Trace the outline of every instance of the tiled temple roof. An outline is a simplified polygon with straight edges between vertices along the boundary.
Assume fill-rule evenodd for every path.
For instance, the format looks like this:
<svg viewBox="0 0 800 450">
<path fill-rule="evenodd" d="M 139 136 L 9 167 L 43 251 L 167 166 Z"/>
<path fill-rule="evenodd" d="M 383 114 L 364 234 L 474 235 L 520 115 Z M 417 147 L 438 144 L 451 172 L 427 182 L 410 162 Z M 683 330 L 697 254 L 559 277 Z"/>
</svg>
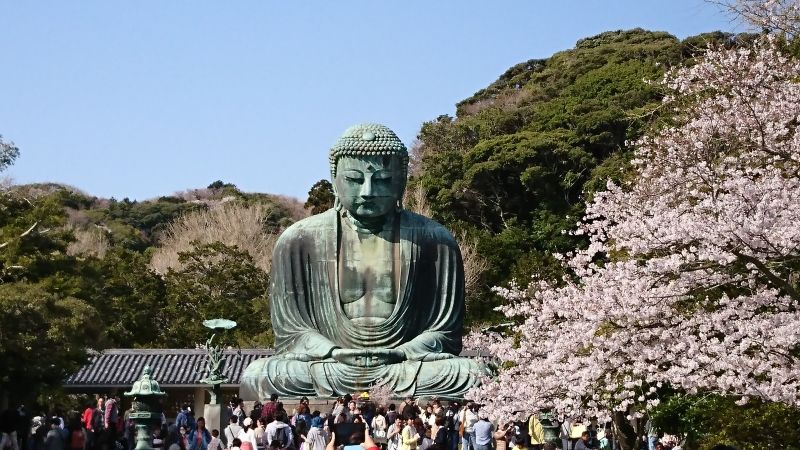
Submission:
<svg viewBox="0 0 800 450">
<path fill-rule="evenodd" d="M 200 387 L 205 385 L 199 381 L 205 376 L 205 371 L 200 375 L 198 371 L 205 368 L 205 351 L 200 349 L 108 349 L 90 356 L 89 361 L 79 371 L 68 378 L 62 386 L 69 388 L 127 388 L 140 378 L 145 365 L 150 365 L 152 377 L 163 387 Z M 223 351 L 227 361 L 225 374 L 230 380 L 230 384 L 223 384 L 222 387 L 239 387 L 242 372 L 254 360 L 274 354 L 273 349 L 235 349 Z M 460 356 L 469 357 L 486 356 L 477 351 L 463 351 Z"/>
<path fill-rule="evenodd" d="M 65 381 L 64 387 L 69 388 L 89 387 L 98 388 L 109 388 L 130 387 L 134 381 L 139 379 L 145 365 L 150 365 L 152 376 L 163 387 L 191 387 L 204 386 L 200 381 L 206 374 L 197 372 L 205 367 L 206 351 L 199 349 L 109 349 L 91 356 L 87 364 Z M 233 350 L 224 350 L 227 362 L 225 373 L 231 383 L 221 385 L 225 387 L 238 387 L 242 373 L 247 366 L 256 359 L 272 355 L 273 350 L 249 349 Z"/>
</svg>

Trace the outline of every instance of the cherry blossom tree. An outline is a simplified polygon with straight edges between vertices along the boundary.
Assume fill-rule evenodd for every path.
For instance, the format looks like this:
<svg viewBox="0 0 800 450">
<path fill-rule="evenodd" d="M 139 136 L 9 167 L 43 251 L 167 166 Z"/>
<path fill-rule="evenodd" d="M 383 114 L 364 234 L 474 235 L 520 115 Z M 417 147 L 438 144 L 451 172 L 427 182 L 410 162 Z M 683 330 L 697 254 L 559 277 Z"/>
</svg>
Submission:
<svg viewBox="0 0 800 450">
<path fill-rule="evenodd" d="M 722 0 L 714 2 L 726 9 L 736 18 L 747 24 L 778 34 L 790 39 L 796 37 L 800 31 L 800 5 L 797 0 Z"/>
<path fill-rule="evenodd" d="M 504 359 L 501 375 L 470 392 L 497 417 L 507 417 L 517 410 L 533 411 L 548 408 L 562 416 L 613 418 L 619 436 L 630 435 L 629 420 L 644 415 L 668 388 L 689 393 L 709 392 L 738 396 L 743 403 L 752 397 L 800 406 L 800 292 L 797 285 L 800 266 L 800 112 L 800 63 L 780 52 L 777 39 L 766 36 L 749 48 L 711 50 L 694 66 L 670 71 L 662 82 L 669 92 L 662 105 L 674 112 L 673 125 L 635 143 L 634 180 L 626 185 L 608 184 L 607 191 L 594 195 L 576 232 L 588 236 L 589 247 L 561 257 L 571 273 L 559 285 L 534 279 L 527 285 L 496 290 L 509 301 L 500 310 L 519 324 L 504 335 L 485 334 L 469 339 Z"/>
</svg>

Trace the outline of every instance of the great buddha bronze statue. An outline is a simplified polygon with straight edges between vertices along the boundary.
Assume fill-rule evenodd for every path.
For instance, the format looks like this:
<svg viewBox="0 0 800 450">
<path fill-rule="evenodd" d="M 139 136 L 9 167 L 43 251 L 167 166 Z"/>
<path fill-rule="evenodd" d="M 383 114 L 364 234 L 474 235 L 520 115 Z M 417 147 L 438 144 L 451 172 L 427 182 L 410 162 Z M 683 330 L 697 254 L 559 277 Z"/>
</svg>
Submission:
<svg viewBox="0 0 800 450">
<path fill-rule="evenodd" d="M 475 384 L 484 371 L 484 366 L 468 358 L 459 357 L 464 306 L 464 282 L 463 265 L 459 249 L 451 234 L 435 221 L 403 209 L 401 201 L 407 180 L 408 153 L 393 131 L 382 125 L 366 124 L 350 127 L 329 151 L 336 205 L 330 210 L 295 223 L 280 236 L 273 253 L 270 298 L 276 355 L 251 362 L 242 376 L 240 394 L 244 399 L 263 399 L 274 393 L 286 396 L 330 396 L 366 390 L 379 380 L 389 384 L 397 396 L 416 395 L 459 397 Z"/>
</svg>

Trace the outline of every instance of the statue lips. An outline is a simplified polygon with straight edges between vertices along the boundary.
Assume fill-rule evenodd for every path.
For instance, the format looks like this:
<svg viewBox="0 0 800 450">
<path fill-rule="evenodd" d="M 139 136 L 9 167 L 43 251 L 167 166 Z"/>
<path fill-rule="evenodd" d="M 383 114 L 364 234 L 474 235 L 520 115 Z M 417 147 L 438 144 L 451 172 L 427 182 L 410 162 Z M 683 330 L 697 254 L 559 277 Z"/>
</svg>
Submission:
<svg viewBox="0 0 800 450">
<path fill-rule="evenodd" d="M 380 198 L 374 198 L 376 199 L 365 200 L 359 201 L 353 204 L 353 214 L 358 216 L 377 217 L 385 215 L 383 206 Z"/>
<path fill-rule="evenodd" d="M 353 205 L 355 209 L 365 208 L 372 209 L 379 209 L 383 203 L 387 202 L 391 204 L 395 203 L 394 197 L 390 196 L 371 196 L 354 202 Z"/>
</svg>

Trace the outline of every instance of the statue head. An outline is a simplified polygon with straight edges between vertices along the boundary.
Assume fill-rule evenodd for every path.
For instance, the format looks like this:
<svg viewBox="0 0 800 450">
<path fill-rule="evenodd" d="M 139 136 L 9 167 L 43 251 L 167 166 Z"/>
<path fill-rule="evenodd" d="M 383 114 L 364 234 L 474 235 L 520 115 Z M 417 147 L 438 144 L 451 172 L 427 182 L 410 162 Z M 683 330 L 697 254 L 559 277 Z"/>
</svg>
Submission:
<svg viewBox="0 0 800 450">
<path fill-rule="evenodd" d="M 330 150 L 331 173 L 337 209 L 345 209 L 358 220 L 373 220 L 387 216 L 401 207 L 401 200 L 405 189 L 408 166 L 408 154 L 405 146 L 391 129 L 379 124 L 360 124 L 348 128 Z"/>
</svg>

